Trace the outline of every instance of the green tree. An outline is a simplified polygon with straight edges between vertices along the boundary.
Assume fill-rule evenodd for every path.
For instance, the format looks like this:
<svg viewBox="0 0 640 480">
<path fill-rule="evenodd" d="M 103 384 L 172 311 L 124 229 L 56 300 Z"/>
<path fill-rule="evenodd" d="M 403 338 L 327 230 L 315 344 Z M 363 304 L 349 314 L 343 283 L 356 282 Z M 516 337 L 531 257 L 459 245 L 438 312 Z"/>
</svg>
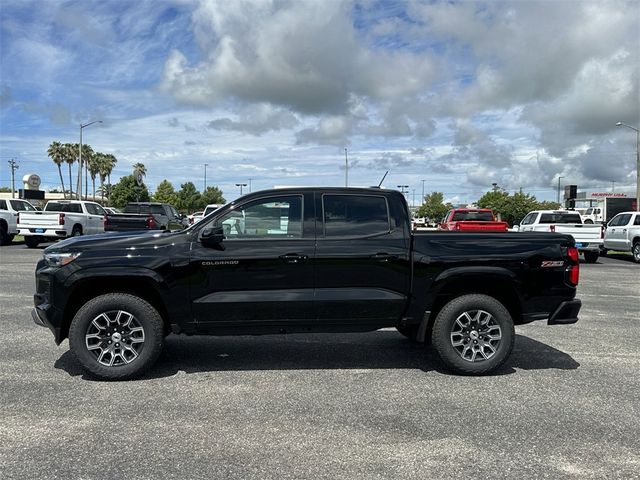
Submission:
<svg viewBox="0 0 640 480">
<path fill-rule="evenodd" d="M 137 186 L 133 175 L 127 175 L 129 176 L 122 177 L 116 185 L 114 185 L 111 194 L 111 203 L 118 208 L 122 208 L 129 202 L 140 202 L 149 201 L 150 197 L 146 185 Z"/>
<path fill-rule="evenodd" d="M 452 206 L 450 203 L 445 204 L 443 203 L 444 199 L 443 193 L 439 192 L 433 192 L 430 194 L 425 195 L 423 204 L 416 210 L 416 216 L 427 218 L 432 221 L 439 221 Z"/>
<path fill-rule="evenodd" d="M 208 204 L 224 204 L 227 202 L 223 196 L 223 192 L 216 186 L 210 186 L 202 193 L 201 200 L 200 208 L 204 209 Z"/>
<path fill-rule="evenodd" d="M 192 182 L 187 182 L 181 185 L 181 190 L 177 194 L 177 208 L 184 213 L 192 212 L 198 209 L 201 204 L 201 194 L 197 190 L 195 186 Z"/>
<path fill-rule="evenodd" d="M 177 195 L 172 184 L 166 179 L 158 184 L 156 191 L 153 196 L 153 200 L 158 202 L 167 203 L 175 206 L 177 203 Z"/>
<path fill-rule="evenodd" d="M 65 161 L 64 153 L 62 144 L 57 141 L 53 141 L 48 148 L 47 153 L 48 155 L 56 165 L 58 169 L 59 175 L 61 182 L 61 186 L 64 197 L 66 199 L 66 194 L 64 186 L 64 182 L 63 177 L 61 171 L 61 166 Z"/>
<path fill-rule="evenodd" d="M 111 201 L 111 194 L 113 190 L 113 186 L 110 179 L 110 176 L 117 162 L 117 158 L 111 154 L 106 154 L 106 161 L 105 168 L 106 176 L 108 181 L 107 188 L 103 188 L 107 193 L 107 197 L 109 200 L 109 204 Z M 103 193 L 104 195 L 104 190 Z"/>
<path fill-rule="evenodd" d="M 555 202 L 550 202 L 546 201 L 542 202 L 537 201 L 535 196 L 521 192 L 511 195 L 507 192 L 502 190 L 494 190 L 484 194 L 476 203 L 481 208 L 490 208 L 511 226 L 520 222 L 525 215 L 533 210 L 554 209 L 559 208 L 559 204 Z"/>
</svg>

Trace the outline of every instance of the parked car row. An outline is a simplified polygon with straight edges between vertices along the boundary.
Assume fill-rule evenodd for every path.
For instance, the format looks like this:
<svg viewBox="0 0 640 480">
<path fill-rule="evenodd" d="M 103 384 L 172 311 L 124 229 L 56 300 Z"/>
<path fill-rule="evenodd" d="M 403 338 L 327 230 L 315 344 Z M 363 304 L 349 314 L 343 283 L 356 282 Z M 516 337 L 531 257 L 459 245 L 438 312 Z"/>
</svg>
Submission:
<svg viewBox="0 0 640 480">
<path fill-rule="evenodd" d="M 124 214 L 113 208 L 103 207 L 96 202 L 76 200 L 63 200 L 49 201 L 42 212 L 27 201 L 19 199 L 2 200 L 0 202 L 0 245 L 10 244 L 17 235 L 23 235 L 26 246 L 33 249 L 41 243 L 76 236 L 118 231 L 161 230 L 176 230 L 186 228 L 187 224 L 186 217 L 178 213 L 172 205 L 152 202 L 132 202 L 126 205 Z"/>
</svg>

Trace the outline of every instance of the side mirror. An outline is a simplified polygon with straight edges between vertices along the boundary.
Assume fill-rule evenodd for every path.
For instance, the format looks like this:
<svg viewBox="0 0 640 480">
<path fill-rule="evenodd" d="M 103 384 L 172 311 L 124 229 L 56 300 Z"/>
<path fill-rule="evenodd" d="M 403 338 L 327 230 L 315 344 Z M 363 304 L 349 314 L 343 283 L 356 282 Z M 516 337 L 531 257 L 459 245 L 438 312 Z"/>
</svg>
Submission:
<svg viewBox="0 0 640 480">
<path fill-rule="evenodd" d="M 221 244 L 225 238 L 223 231 L 223 226 L 218 226 L 220 227 L 206 228 L 201 231 L 199 240 L 202 244 L 206 246 L 217 246 Z"/>
</svg>

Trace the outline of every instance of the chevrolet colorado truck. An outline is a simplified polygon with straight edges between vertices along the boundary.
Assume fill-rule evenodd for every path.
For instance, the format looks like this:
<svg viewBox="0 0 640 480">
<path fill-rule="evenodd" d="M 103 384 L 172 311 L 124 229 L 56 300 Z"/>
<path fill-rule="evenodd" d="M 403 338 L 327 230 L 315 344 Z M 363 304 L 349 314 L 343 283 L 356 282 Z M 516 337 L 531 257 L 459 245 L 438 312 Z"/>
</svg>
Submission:
<svg viewBox="0 0 640 480">
<path fill-rule="evenodd" d="M 506 222 L 498 221 L 494 213 L 491 209 L 450 209 L 438 226 L 439 230 L 457 231 L 466 232 L 508 232 L 508 225 Z"/>
<path fill-rule="evenodd" d="M 401 192 L 376 188 L 308 188 L 255 191 L 218 209 L 188 229 L 177 232 L 118 233 L 69 239 L 46 248 L 36 268 L 36 290 L 32 315 L 34 322 L 51 330 L 58 345 L 68 337 L 71 351 L 89 375 L 106 380 L 126 379 L 141 375 L 156 362 L 167 334 L 247 335 L 317 332 L 358 332 L 395 326 L 400 333 L 418 342 L 431 342 L 446 367 L 457 374 L 478 375 L 496 371 L 510 356 L 515 338 L 514 325 L 543 320 L 552 325 L 577 323 L 581 301 L 575 298 L 579 275 L 578 253 L 570 236 L 558 234 L 411 232 L 409 209 Z"/>
</svg>

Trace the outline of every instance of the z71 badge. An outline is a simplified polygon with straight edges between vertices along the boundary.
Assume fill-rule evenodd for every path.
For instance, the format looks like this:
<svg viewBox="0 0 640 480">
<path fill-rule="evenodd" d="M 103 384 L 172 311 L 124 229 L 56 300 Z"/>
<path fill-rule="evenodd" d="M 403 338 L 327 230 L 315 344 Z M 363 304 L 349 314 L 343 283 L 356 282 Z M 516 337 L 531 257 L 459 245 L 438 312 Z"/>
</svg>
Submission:
<svg viewBox="0 0 640 480">
<path fill-rule="evenodd" d="M 544 268 L 558 267 L 562 267 L 564 264 L 564 262 L 562 261 L 542 261 L 541 263 L 541 267 Z"/>
</svg>

